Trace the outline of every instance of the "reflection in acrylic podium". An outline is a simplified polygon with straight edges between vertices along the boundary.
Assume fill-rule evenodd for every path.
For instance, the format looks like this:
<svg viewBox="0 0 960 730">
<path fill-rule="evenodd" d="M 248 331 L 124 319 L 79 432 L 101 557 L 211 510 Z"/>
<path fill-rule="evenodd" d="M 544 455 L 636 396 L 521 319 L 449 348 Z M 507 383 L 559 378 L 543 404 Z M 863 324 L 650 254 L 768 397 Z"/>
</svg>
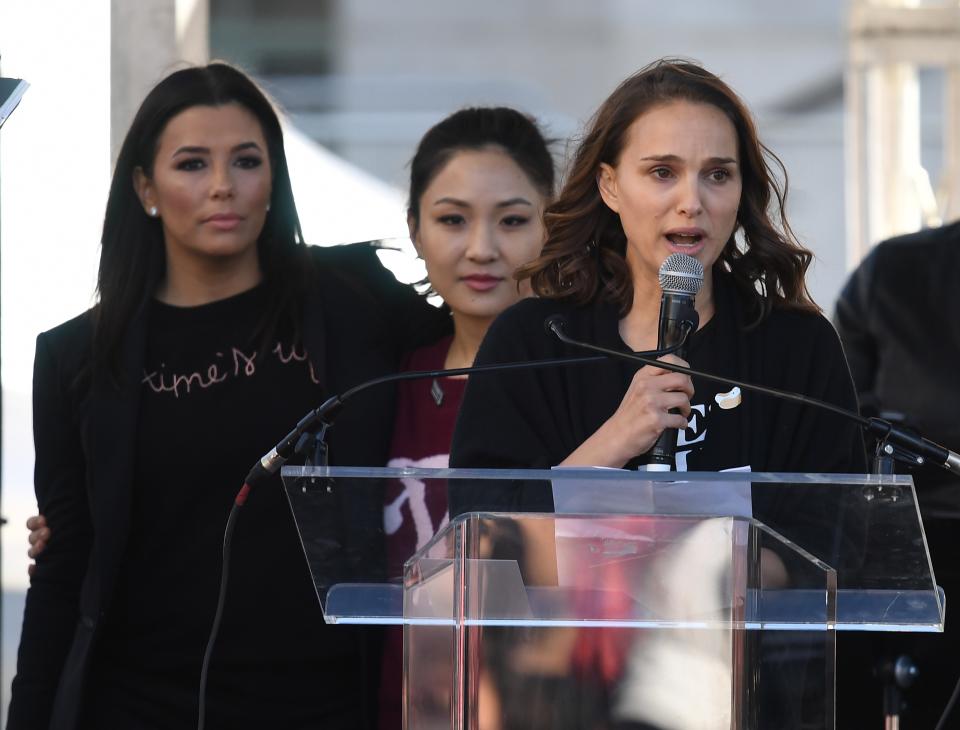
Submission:
<svg viewBox="0 0 960 730">
<path fill-rule="evenodd" d="M 333 623 L 399 624 L 404 626 L 404 727 L 501 730 L 520 728 L 703 730 L 738 728 L 834 728 L 836 630 L 942 631 L 944 602 L 936 589 L 909 477 L 749 474 L 626 474 L 622 472 L 341 469 L 289 468 L 282 473 L 326 621 Z M 453 520 L 435 539 L 407 561 L 401 577 L 382 575 L 374 535 L 355 535 L 343 517 L 377 501 L 386 478 L 421 478 L 428 487 L 497 495 L 499 503 L 553 504 L 553 512 L 468 513 Z"/>
</svg>

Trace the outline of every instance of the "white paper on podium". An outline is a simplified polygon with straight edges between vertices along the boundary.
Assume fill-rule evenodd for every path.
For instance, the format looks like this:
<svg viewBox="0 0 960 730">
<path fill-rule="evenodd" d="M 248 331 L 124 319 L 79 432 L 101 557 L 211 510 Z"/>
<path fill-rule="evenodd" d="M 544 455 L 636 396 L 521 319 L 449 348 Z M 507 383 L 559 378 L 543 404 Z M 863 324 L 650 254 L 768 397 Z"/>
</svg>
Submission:
<svg viewBox="0 0 960 730">
<path fill-rule="evenodd" d="M 751 485 L 749 481 L 726 481 L 714 483 L 684 480 L 683 472 L 676 472 L 676 481 L 649 480 L 626 475 L 636 473 L 620 470 L 625 474 L 624 479 L 593 480 L 588 477 L 551 480 L 555 514 L 660 514 L 752 517 Z M 597 468 L 598 472 L 610 473 L 611 469 Z M 589 472 L 593 469 L 576 468 L 581 472 Z M 566 470 L 561 466 L 558 471 Z"/>
</svg>

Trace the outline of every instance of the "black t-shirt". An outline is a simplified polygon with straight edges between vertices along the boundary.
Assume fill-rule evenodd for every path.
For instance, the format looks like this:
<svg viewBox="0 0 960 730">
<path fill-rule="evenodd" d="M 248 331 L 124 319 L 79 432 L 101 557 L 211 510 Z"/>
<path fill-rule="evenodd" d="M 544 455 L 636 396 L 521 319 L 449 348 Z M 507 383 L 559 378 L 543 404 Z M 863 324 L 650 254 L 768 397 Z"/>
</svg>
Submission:
<svg viewBox="0 0 960 730">
<path fill-rule="evenodd" d="M 454 436 L 450 464 L 455 467 L 548 468 L 559 463 L 602 425 L 616 410 L 637 367 L 631 363 L 609 360 L 598 363 L 498 373 L 469 380 Z M 742 393 L 738 401 L 727 386 L 695 378 L 693 404 L 697 415 L 678 443 L 688 470 L 716 471 L 749 466 L 754 471 L 809 472 L 863 472 L 865 467 L 861 435 L 852 422 L 825 412 L 753 393 Z M 854 411 L 857 407 L 847 366 L 834 328 L 820 315 L 776 309 L 760 325 L 748 330 L 731 282 L 715 272 L 717 314 L 692 337 L 688 360 L 694 369 L 804 394 Z M 477 364 L 582 356 L 584 352 L 563 344 L 543 330 L 544 318 L 560 312 L 568 319 L 568 332 L 577 339 L 627 351 L 618 331 L 618 318 L 614 306 L 600 302 L 581 307 L 565 302 L 528 299 L 507 310 L 494 322 L 477 355 Z"/>
<path fill-rule="evenodd" d="M 453 439 L 450 462 L 452 467 L 519 468 L 547 469 L 562 462 L 615 412 L 637 367 L 630 363 L 609 360 L 599 363 L 497 373 L 469 380 Z M 855 423 L 824 411 L 748 392 L 736 398 L 726 386 L 695 378 L 693 404 L 696 415 L 678 442 L 678 467 L 700 471 L 716 471 L 749 467 L 750 471 L 862 473 L 865 469 L 862 439 Z M 821 315 L 775 308 L 757 327 L 744 327 L 747 311 L 728 274 L 714 270 L 715 316 L 692 337 L 688 360 L 694 369 L 807 395 L 855 411 L 856 403 L 850 375 L 835 331 Z M 600 301 L 584 306 L 544 299 L 527 299 L 508 309 L 492 324 L 475 361 L 481 364 L 580 356 L 585 353 L 562 343 L 544 330 L 544 319 L 558 313 L 568 318 L 568 334 L 578 339 L 626 351 L 618 330 L 619 319 L 615 306 Z M 450 491 L 450 513 L 501 509 L 550 510 L 551 502 L 537 489 L 503 491 L 489 486 L 459 485 Z"/>
<path fill-rule="evenodd" d="M 216 606 L 223 532 L 228 513 L 248 468 L 326 396 L 302 348 L 285 332 L 262 353 L 252 335 L 266 300 L 261 287 L 234 297 L 199 307 L 179 308 L 154 302 L 150 311 L 137 438 L 132 528 L 118 587 L 97 653 L 91 713 L 101 722 L 137 722 L 149 727 L 189 727 L 195 723 L 201 660 Z M 266 727 L 281 722 L 286 728 L 330 726 L 341 713 L 355 712 L 365 679 L 361 632 L 354 628 L 327 626 L 324 621 L 282 485 L 277 477 L 251 494 L 235 528 L 227 605 L 210 668 L 208 695 L 208 727 Z"/>
</svg>

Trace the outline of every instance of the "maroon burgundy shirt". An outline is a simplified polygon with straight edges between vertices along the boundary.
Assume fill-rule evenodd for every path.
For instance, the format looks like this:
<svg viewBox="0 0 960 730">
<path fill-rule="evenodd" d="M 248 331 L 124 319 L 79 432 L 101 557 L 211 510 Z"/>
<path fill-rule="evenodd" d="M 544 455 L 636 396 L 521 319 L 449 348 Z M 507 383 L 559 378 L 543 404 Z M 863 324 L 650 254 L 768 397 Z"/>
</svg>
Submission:
<svg viewBox="0 0 960 730">
<path fill-rule="evenodd" d="M 449 449 L 457 416 L 467 379 L 439 378 L 414 380 L 401 383 L 398 394 L 395 425 L 388 467 L 447 468 L 449 461 Z M 384 521 L 390 579 L 401 577 L 403 562 L 425 545 L 448 521 L 446 485 L 441 483 L 427 485 L 419 479 L 406 478 L 390 482 L 385 490 Z M 414 351 L 405 364 L 403 371 L 442 369 L 452 338 L 447 337 L 434 344 Z"/>
<path fill-rule="evenodd" d="M 416 380 L 402 382 L 399 386 L 395 424 L 388 467 L 446 468 L 449 463 L 449 451 L 456 420 L 466 385 L 466 379 L 440 378 Z M 438 481 L 429 485 L 418 479 L 408 478 L 389 482 L 385 491 L 384 518 L 389 579 L 401 577 L 404 562 L 429 541 L 448 521 L 446 482 Z M 397 730 L 401 729 L 402 657 L 402 630 L 388 630 L 381 676 L 379 725 L 382 730 Z M 403 366 L 403 371 L 442 369 L 453 337 L 446 338 L 414 351 Z"/>
</svg>

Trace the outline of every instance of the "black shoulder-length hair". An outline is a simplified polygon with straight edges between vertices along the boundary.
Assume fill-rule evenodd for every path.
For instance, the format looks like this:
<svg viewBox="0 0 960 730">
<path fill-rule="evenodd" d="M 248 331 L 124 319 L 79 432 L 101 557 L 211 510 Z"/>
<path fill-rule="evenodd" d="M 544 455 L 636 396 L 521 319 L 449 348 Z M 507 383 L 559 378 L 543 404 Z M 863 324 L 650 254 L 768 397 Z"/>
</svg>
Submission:
<svg viewBox="0 0 960 730">
<path fill-rule="evenodd" d="M 503 152 L 519 167 L 546 201 L 551 200 L 554 192 L 555 169 L 550 147 L 551 141 L 546 139 L 536 119 L 511 107 L 467 107 L 454 112 L 430 128 L 422 138 L 410 163 L 410 179 L 407 217 L 412 237 L 419 230 L 421 219 L 421 202 L 425 191 L 451 160 L 460 152 L 493 149 Z M 435 295 L 428 276 L 416 284 L 425 296 Z"/>
<path fill-rule="evenodd" d="M 467 107 L 450 114 L 427 131 L 419 143 L 410 165 L 410 182 L 407 215 L 413 229 L 419 228 L 421 199 L 427 188 L 456 154 L 466 150 L 498 149 L 508 155 L 546 199 L 550 199 L 554 192 L 555 167 L 548 142 L 535 118 L 509 107 Z"/>
<path fill-rule="evenodd" d="M 280 323 L 288 321 L 297 334 L 302 295 L 306 285 L 309 263 L 292 191 L 279 119 L 269 99 L 247 75 L 226 63 L 212 63 L 205 66 L 182 69 L 168 75 L 149 92 L 139 108 L 123 142 L 116 162 L 105 213 L 97 287 L 98 300 L 94 308 L 93 363 L 95 373 L 105 371 L 115 379 L 120 375 L 119 349 L 133 319 L 152 297 L 165 273 L 166 264 L 162 223 L 146 214 L 134 189 L 134 171 L 139 167 L 148 178 L 152 177 L 159 138 L 172 118 L 190 107 L 239 104 L 259 121 L 266 141 L 272 176 L 270 208 L 256 246 L 269 303 L 252 337 L 259 338 L 264 347 Z"/>
</svg>

